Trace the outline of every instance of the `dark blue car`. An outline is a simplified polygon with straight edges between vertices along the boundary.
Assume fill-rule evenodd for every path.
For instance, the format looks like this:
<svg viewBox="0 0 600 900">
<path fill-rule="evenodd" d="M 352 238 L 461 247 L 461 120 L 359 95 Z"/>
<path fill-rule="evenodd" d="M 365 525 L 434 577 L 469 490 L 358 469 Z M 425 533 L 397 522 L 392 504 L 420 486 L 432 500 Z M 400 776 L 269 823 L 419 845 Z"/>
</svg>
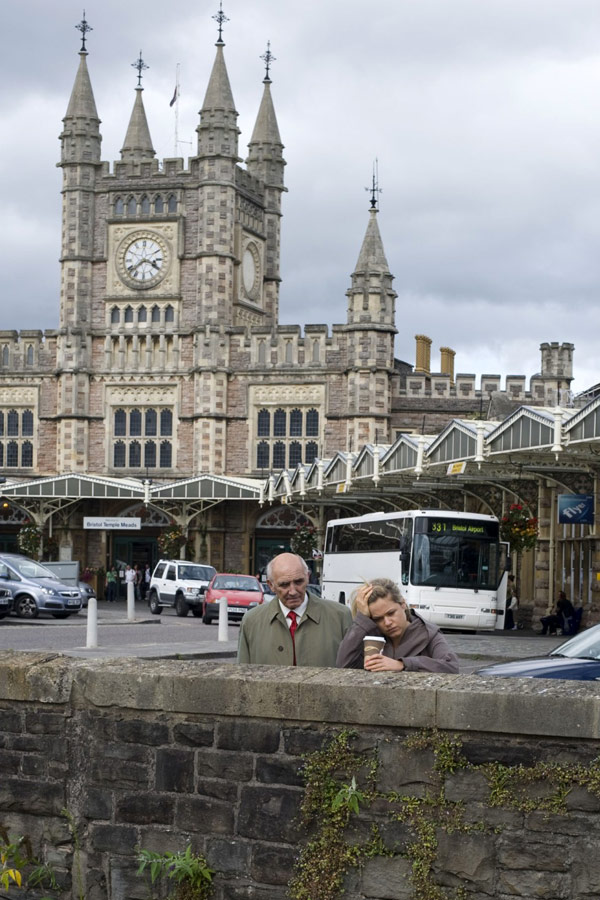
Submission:
<svg viewBox="0 0 600 900">
<path fill-rule="evenodd" d="M 597 625 L 566 641 L 546 656 L 490 665 L 477 670 L 478 675 L 548 678 L 595 681 L 600 679 L 600 625 Z"/>
</svg>

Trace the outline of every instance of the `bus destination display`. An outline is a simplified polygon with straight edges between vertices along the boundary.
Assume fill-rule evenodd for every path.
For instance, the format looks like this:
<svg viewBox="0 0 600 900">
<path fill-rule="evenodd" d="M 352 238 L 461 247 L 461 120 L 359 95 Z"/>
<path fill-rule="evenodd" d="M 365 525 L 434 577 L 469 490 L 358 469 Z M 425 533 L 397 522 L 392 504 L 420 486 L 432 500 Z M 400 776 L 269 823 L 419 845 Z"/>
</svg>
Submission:
<svg viewBox="0 0 600 900">
<path fill-rule="evenodd" d="M 488 522 L 451 519 L 442 518 L 438 519 L 430 518 L 420 518 L 416 527 L 417 532 L 437 535 L 470 537 L 475 538 L 498 538 L 498 524 L 495 522 Z"/>
</svg>

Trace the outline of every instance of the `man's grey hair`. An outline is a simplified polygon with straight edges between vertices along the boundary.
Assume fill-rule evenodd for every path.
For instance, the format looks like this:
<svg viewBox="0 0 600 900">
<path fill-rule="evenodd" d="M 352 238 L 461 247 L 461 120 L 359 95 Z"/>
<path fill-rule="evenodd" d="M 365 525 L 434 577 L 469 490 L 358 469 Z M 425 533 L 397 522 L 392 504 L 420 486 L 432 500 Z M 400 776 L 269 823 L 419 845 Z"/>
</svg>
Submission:
<svg viewBox="0 0 600 900">
<path fill-rule="evenodd" d="M 273 565 L 281 554 L 279 554 L 272 558 L 267 565 L 266 570 L 266 577 L 268 581 L 272 581 L 272 571 Z M 305 560 L 301 557 L 296 554 L 292 554 L 301 562 L 304 572 L 308 577 L 310 574 L 310 570 Z"/>
</svg>

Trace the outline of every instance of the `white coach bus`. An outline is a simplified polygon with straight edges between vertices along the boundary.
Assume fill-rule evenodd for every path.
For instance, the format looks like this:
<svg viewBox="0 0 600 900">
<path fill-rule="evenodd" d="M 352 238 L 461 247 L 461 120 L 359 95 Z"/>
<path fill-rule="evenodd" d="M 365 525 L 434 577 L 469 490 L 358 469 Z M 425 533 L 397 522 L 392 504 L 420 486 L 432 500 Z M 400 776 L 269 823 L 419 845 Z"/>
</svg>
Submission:
<svg viewBox="0 0 600 900">
<path fill-rule="evenodd" d="M 397 583 L 408 603 L 423 618 L 445 629 L 476 630 L 492 630 L 503 626 L 506 591 L 508 545 L 499 541 L 499 522 L 495 516 L 441 510 L 412 510 L 399 512 L 383 512 L 328 521 L 323 566 L 322 593 L 324 598 L 350 605 L 355 588 L 374 577 L 388 577 Z"/>
</svg>

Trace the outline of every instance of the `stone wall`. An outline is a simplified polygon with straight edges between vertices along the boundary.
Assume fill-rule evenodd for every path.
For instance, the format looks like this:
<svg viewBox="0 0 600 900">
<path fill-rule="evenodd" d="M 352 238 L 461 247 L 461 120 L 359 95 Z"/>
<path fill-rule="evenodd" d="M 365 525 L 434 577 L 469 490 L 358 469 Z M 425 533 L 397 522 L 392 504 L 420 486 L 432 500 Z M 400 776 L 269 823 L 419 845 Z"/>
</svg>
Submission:
<svg viewBox="0 0 600 900">
<path fill-rule="evenodd" d="M 190 842 L 216 871 L 214 900 L 284 900 L 295 860 L 307 838 L 298 821 L 304 790 L 300 769 L 304 755 L 320 749 L 342 730 L 354 731 L 353 749 L 379 764 L 374 778 L 381 797 L 360 809 L 348 837 L 359 842 L 377 823 L 384 847 L 395 855 L 376 855 L 346 877 L 346 900 L 409 900 L 416 896 L 410 878 L 411 826 L 400 813 L 408 808 L 405 798 L 439 796 L 442 775 L 434 753 L 434 741 L 454 735 L 461 744 L 462 764 L 444 768 L 445 813 L 452 821 L 434 820 L 435 850 L 430 872 L 436 900 L 454 900 L 459 886 L 468 900 L 523 898 L 590 900 L 600 895 L 599 816 L 600 689 L 594 684 L 416 674 L 371 676 L 368 672 L 237 666 L 218 662 L 76 660 L 53 655 L 0 652 L 0 824 L 14 834 L 27 834 L 67 885 L 74 867 L 73 842 L 62 809 L 73 815 L 81 848 L 75 861 L 81 866 L 83 885 L 74 877 L 72 897 L 84 893 L 86 900 L 132 900 L 149 896 L 147 884 L 136 875 L 135 848 L 179 851 Z M 481 764 L 496 763 L 496 795 L 507 771 L 514 801 L 495 806 Z M 407 749 L 407 737 L 435 736 L 420 749 Z M 554 796 L 558 777 L 561 809 L 544 811 Z M 529 784 L 526 776 L 536 764 L 542 776 Z"/>
</svg>

